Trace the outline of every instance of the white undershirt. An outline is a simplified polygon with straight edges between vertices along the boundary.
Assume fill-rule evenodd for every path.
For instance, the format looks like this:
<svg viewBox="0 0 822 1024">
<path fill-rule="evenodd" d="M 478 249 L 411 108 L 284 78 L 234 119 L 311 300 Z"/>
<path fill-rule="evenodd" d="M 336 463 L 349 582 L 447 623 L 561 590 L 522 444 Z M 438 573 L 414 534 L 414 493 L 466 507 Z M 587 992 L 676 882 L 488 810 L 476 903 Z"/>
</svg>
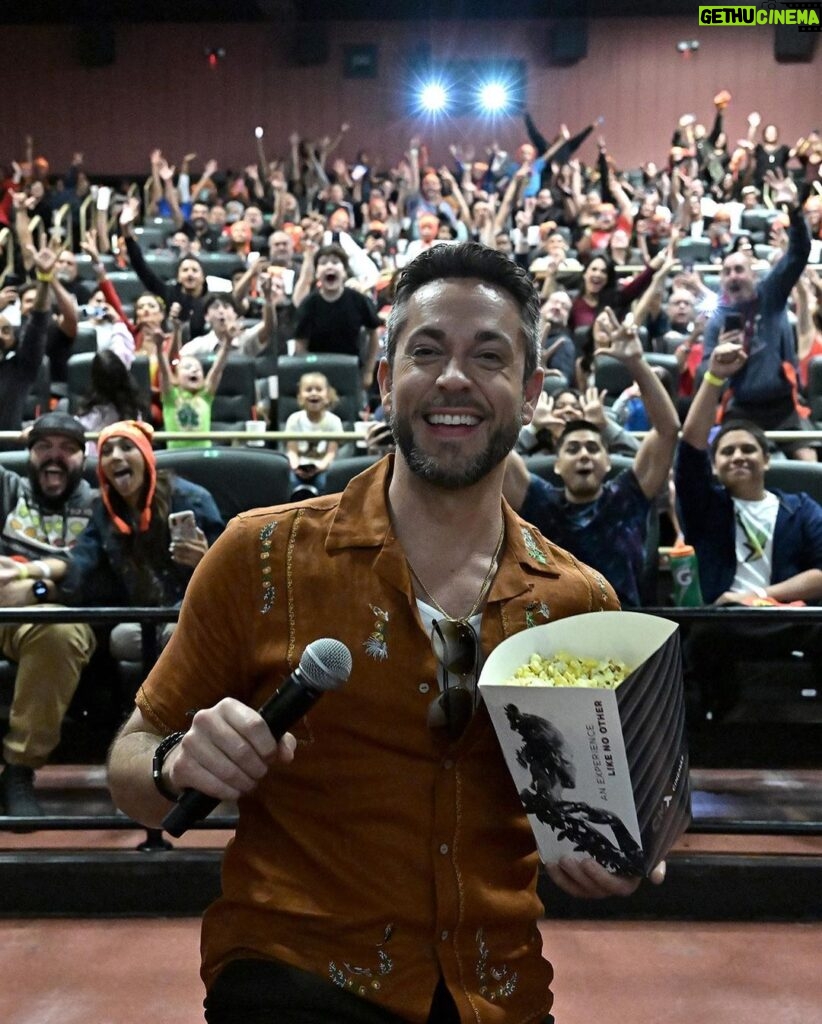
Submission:
<svg viewBox="0 0 822 1024">
<path fill-rule="evenodd" d="M 418 598 L 416 602 L 423 626 L 429 638 L 431 637 L 434 622 L 442 620 L 445 616 L 437 609 Z M 477 613 L 466 621 L 474 630 L 479 641 L 482 617 L 482 613 Z M 480 647 L 478 651 L 478 672 L 482 666 L 482 652 Z M 438 672 L 438 686 L 442 690 L 442 673 Z"/>
<path fill-rule="evenodd" d="M 767 491 L 763 499 L 754 502 L 733 498 L 735 521 L 735 546 L 737 569 L 730 589 L 734 592 L 750 592 L 756 588 L 765 588 L 771 584 L 773 549 L 773 539 L 779 506 L 778 497 Z"/>
</svg>

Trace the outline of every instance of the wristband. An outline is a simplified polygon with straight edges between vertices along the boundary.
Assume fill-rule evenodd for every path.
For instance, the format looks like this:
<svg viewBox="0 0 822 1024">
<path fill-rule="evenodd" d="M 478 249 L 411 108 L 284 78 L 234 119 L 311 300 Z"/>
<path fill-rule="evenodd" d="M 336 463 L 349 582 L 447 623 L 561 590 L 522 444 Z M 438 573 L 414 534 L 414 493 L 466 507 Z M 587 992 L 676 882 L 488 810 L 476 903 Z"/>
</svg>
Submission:
<svg viewBox="0 0 822 1024">
<path fill-rule="evenodd" d="M 41 578 L 46 580 L 51 579 L 52 574 L 50 566 L 43 560 L 36 560 L 31 563 L 32 567 L 36 565 L 39 569 L 41 574 Z"/>
<path fill-rule="evenodd" d="M 39 270 L 36 270 L 35 275 L 38 282 L 47 283 L 51 282 L 53 278 L 53 272 L 44 273 Z"/>
<path fill-rule="evenodd" d="M 720 388 L 724 387 L 726 381 L 709 370 L 703 374 L 703 380 L 709 384 Z"/>
<path fill-rule="evenodd" d="M 177 802 L 178 794 L 173 793 L 166 785 L 162 777 L 162 772 L 167 755 L 180 743 L 186 733 L 182 731 L 178 731 L 167 736 L 161 741 L 155 750 L 152 761 L 152 776 L 156 789 L 166 799 L 172 802 Z"/>
<path fill-rule="evenodd" d="M 17 578 L 22 580 L 29 579 L 30 575 L 28 567 L 26 564 L 20 563 L 17 568 Z"/>
</svg>

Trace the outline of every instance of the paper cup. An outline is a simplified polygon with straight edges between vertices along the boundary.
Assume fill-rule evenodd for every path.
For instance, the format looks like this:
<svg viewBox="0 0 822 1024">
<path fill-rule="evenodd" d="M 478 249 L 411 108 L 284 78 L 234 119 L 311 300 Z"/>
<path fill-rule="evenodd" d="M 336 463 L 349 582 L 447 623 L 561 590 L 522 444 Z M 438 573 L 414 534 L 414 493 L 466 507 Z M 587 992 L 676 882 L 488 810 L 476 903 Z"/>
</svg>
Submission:
<svg viewBox="0 0 822 1024">
<path fill-rule="evenodd" d="M 481 671 L 479 687 L 545 863 L 554 863 L 562 856 L 591 856 L 610 870 L 646 876 L 690 824 L 690 790 L 681 659 L 677 624 L 660 617 L 631 612 L 586 613 L 527 629 L 507 639 L 492 652 Z M 628 666 L 629 674 L 615 690 L 571 687 L 563 688 L 505 682 L 536 653 L 548 658 L 560 652 L 599 660 L 618 659 Z"/>
<path fill-rule="evenodd" d="M 247 433 L 264 433 L 266 430 L 266 423 L 262 420 L 245 421 L 245 429 Z M 265 447 L 265 440 L 246 440 L 246 446 L 255 447 Z"/>
</svg>

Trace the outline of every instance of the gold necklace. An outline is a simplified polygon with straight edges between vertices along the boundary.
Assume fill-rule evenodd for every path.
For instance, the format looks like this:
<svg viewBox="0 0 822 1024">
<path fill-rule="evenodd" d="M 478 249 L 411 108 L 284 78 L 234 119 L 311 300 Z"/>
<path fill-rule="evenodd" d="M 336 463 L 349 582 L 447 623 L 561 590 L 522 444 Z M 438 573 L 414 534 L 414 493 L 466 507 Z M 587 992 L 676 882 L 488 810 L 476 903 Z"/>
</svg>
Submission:
<svg viewBox="0 0 822 1024">
<path fill-rule="evenodd" d="M 498 561 L 504 541 L 505 531 L 505 522 L 503 518 L 498 540 L 487 571 L 481 585 L 476 599 L 470 610 L 464 616 L 456 618 L 450 615 L 444 610 L 428 588 L 423 582 L 406 556 L 406 560 L 411 574 L 434 608 L 447 620 L 453 622 L 464 622 L 470 620 L 477 612 L 485 599 L 498 566 Z"/>
</svg>

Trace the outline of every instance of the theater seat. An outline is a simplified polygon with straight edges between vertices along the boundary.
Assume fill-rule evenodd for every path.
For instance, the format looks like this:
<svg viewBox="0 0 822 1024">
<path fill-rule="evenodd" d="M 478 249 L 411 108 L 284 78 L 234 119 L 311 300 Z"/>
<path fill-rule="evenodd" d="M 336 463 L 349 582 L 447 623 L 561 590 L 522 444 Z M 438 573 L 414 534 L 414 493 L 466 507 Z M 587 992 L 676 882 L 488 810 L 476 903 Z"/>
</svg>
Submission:
<svg viewBox="0 0 822 1024">
<path fill-rule="evenodd" d="M 232 353 L 229 357 L 224 369 L 212 406 L 212 430 L 244 429 L 245 422 L 254 418 L 254 411 L 256 403 L 256 364 L 254 359 L 245 355 Z M 204 371 L 207 375 L 215 357 L 212 355 L 201 357 Z"/>
<path fill-rule="evenodd" d="M 268 449 L 255 449 L 243 447 L 215 447 L 209 448 L 175 449 L 156 452 L 158 469 L 170 469 L 182 477 L 206 488 L 213 496 L 216 504 L 226 522 L 241 512 L 254 508 L 271 506 L 288 502 L 291 490 L 288 460 L 284 454 Z"/>
<path fill-rule="evenodd" d="M 791 493 L 806 492 L 818 503 L 822 506 L 822 463 L 817 463 L 794 460 L 781 459 L 772 461 L 766 473 L 765 480 L 766 487 L 771 487 Z"/>
<path fill-rule="evenodd" d="M 326 484 L 323 492 L 330 494 L 341 492 L 352 478 L 372 466 L 382 456 L 365 454 L 346 458 L 338 458 L 333 461 L 327 472 Z"/>
<path fill-rule="evenodd" d="M 339 396 L 340 401 L 333 410 L 344 423 L 352 423 L 358 420 L 363 401 L 361 372 L 357 357 L 352 355 L 311 353 L 303 355 L 279 357 L 277 371 L 279 391 L 278 412 L 280 426 L 283 430 L 288 416 L 299 408 L 296 397 L 300 378 L 304 373 L 315 372 L 324 374 Z"/>
</svg>

